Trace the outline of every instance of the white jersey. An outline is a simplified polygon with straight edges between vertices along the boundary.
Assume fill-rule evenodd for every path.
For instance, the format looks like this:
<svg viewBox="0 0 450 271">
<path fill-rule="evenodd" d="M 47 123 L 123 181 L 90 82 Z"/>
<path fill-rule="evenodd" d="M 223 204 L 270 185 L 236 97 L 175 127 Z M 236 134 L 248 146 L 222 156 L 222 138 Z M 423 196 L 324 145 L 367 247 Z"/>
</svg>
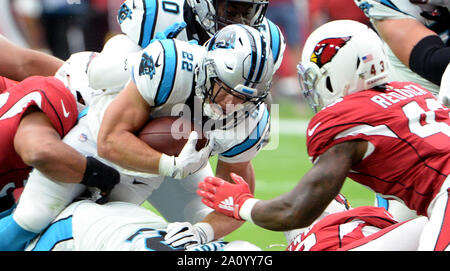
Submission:
<svg viewBox="0 0 450 271">
<path fill-rule="evenodd" d="M 191 9 L 185 0 L 174 0 L 170 1 L 160 0 L 126 0 L 121 6 L 118 13 L 118 22 L 123 33 L 127 35 L 130 39 L 143 48 L 147 47 L 150 42 L 158 32 L 162 32 L 175 23 L 187 22 L 187 26 L 175 38 L 186 41 L 191 40 L 197 40 L 200 45 L 203 45 L 210 37 L 198 24 L 195 19 L 195 14 L 192 13 Z M 266 18 L 264 18 L 263 22 L 257 27 L 264 35 L 271 47 L 275 65 L 274 72 L 280 67 L 286 45 L 284 37 L 278 26 Z"/>
<path fill-rule="evenodd" d="M 175 248 L 164 243 L 164 238 L 166 231 L 167 224 L 161 217 L 142 207 L 133 204 L 121 202 L 110 202 L 103 205 L 100 205 L 88 200 L 83 200 L 71 204 L 62 212 L 58 216 L 46 229 L 27 246 L 26 251 L 158 251 L 185 250 L 179 247 Z M 192 250 L 221 250 L 225 244 L 224 242 L 211 242 L 210 244 L 194 248 Z"/>
<path fill-rule="evenodd" d="M 427 27 L 437 33 L 441 38 L 445 44 L 449 42 L 449 35 L 450 25 L 441 25 L 443 23 L 430 20 L 421 15 L 424 12 L 432 12 L 435 8 L 435 6 L 427 4 L 419 5 L 410 3 L 410 0 L 365 0 L 363 1 L 354 1 L 365 13 L 369 17 L 371 21 L 375 20 L 392 19 L 401 19 L 408 18 L 418 20 Z M 390 64 L 390 81 L 410 81 L 418 83 L 423 86 L 437 96 L 439 90 L 439 86 L 429 81 L 412 71 L 398 59 L 386 43 L 384 43 Z"/>
<path fill-rule="evenodd" d="M 236 125 L 230 125 L 216 129 L 212 121 L 205 121 L 202 115 L 196 117 L 197 113 L 202 114 L 201 103 L 197 103 L 194 94 L 194 69 L 205 51 L 204 47 L 177 40 L 162 40 L 151 44 L 138 56 L 131 62 L 132 77 L 141 95 L 152 108 L 151 117 L 189 115 L 193 121 L 198 123 L 200 121 L 206 136 L 215 140 L 212 155 L 218 154 L 220 159 L 226 162 L 231 163 L 250 161 L 268 140 L 269 134 L 269 113 L 265 105 L 261 104 L 257 109 Z M 186 113 L 186 104 L 190 104 L 193 109 Z"/>
</svg>

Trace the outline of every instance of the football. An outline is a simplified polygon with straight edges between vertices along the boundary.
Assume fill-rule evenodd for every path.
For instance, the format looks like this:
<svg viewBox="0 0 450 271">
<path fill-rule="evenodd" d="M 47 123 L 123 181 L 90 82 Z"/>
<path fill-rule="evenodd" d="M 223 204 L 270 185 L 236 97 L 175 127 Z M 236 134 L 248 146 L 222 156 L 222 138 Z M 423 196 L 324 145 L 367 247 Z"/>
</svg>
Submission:
<svg viewBox="0 0 450 271">
<path fill-rule="evenodd" d="M 196 149 L 199 150 L 205 146 L 207 139 L 198 127 L 197 127 L 188 119 L 180 117 L 159 117 L 150 120 L 139 133 L 138 137 L 152 148 L 162 153 L 169 155 L 178 156 L 188 139 L 191 131 L 197 131 L 199 138 L 196 145 Z"/>
</svg>

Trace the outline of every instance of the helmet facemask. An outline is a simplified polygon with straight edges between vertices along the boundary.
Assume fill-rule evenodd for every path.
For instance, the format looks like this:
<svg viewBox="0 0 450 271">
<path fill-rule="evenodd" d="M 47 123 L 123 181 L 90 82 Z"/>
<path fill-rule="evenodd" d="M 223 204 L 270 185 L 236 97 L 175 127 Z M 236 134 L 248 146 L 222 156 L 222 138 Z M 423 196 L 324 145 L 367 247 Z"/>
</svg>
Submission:
<svg viewBox="0 0 450 271">
<path fill-rule="evenodd" d="M 271 85 L 274 66 L 270 48 L 261 33 L 257 29 L 245 25 L 239 24 L 228 26 L 222 29 L 211 38 L 204 46 L 206 50 L 205 54 L 199 63 L 195 71 L 196 77 L 196 95 L 202 99 L 204 112 L 209 118 L 216 120 L 227 119 L 231 116 L 239 121 L 243 117 L 255 111 L 268 95 Z"/>
<path fill-rule="evenodd" d="M 251 26 L 256 26 L 262 23 L 269 3 L 269 1 L 263 0 L 188 0 L 189 5 L 192 7 L 193 11 L 196 15 L 196 19 L 205 30 L 212 36 L 220 29 L 231 24 L 243 24 Z"/>
<path fill-rule="evenodd" d="M 204 62 L 202 71 L 197 70 L 197 76 L 196 95 L 202 99 L 203 103 L 203 111 L 205 115 L 214 120 L 223 120 L 231 117 L 237 119 L 243 119 L 242 117 L 256 110 L 268 95 L 268 91 L 257 97 L 253 97 L 242 94 L 242 90 L 238 90 L 228 86 L 221 80 L 216 72 L 217 68 L 214 62 L 210 59 Z M 228 95 L 233 98 L 234 103 L 227 103 L 224 108 L 220 104 L 222 99 Z"/>
<path fill-rule="evenodd" d="M 314 70 L 314 66 L 306 67 L 299 63 L 297 67 L 298 73 L 299 84 L 304 98 L 312 108 L 315 113 L 317 113 L 323 105 L 320 98 L 320 94 L 316 91 L 315 86 L 318 78 L 318 74 Z"/>
</svg>

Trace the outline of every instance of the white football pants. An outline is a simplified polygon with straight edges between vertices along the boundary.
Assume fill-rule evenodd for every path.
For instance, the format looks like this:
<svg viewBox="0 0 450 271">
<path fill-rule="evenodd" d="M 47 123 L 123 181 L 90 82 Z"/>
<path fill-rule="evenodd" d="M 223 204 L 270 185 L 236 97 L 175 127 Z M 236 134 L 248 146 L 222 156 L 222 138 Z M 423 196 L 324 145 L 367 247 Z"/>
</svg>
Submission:
<svg viewBox="0 0 450 271">
<path fill-rule="evenodd" d="M 15 221 L 26 230 L 34 232 L 39 232 L 46 228 L 57 215 L 69 204 L 84 191 L 85 186 L 80 184 L 56 182 L 51 180 L 36 170 L 32 170 L 13 216 Z M 201 203 L 201 198 L 195 194 L 197 183 L 201 181 L 207 176 L 214 174 L 209 163 L 205 168 L 185 179 L 175 180 L 168 178 L 160 188 L 155 192 L 155 196 L 148 199 L 168 221 L 186 221 L 194 223 L 200 220 L 212 210 Z M 140 205 L 160 186 L 164 178 L 160 176 L 149 177 L 145 178 L 138 175 L 121 174 L 121 180 L 110 193 L 108 200 L 113 201 L 124 201 Z M 80 119 L 77 125 L 64 137 L 63 141 L 81 153 L 86 156 L 92 156 L 106 163 L 106 161 L 98 157 L 97 153 L 96 138 L 91 133 L 87 123 L 87 117 Z"/>
</svg>

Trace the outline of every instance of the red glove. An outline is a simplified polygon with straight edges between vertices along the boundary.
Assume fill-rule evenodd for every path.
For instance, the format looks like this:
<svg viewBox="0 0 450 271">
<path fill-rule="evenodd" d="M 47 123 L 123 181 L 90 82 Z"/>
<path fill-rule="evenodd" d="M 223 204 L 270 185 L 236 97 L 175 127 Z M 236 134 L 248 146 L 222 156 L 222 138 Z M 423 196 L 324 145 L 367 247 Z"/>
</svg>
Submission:
<svg viewBox="0 0 450 271">
<path fill-rule="evenodd" d="M 239 220 L 242 220 L 239 214 L 240 209 L 246 200 L 254 197 L 248 185 L 242 177 L 231 172 L 230 175 L 235 184 L 226 181 L 217 177 L 206 177 L 203 182 L 200 182 L 198 186 L 197 194 L 202 197 L 202 202 L 206 205 L 221 213 Z"/>
</svg>

